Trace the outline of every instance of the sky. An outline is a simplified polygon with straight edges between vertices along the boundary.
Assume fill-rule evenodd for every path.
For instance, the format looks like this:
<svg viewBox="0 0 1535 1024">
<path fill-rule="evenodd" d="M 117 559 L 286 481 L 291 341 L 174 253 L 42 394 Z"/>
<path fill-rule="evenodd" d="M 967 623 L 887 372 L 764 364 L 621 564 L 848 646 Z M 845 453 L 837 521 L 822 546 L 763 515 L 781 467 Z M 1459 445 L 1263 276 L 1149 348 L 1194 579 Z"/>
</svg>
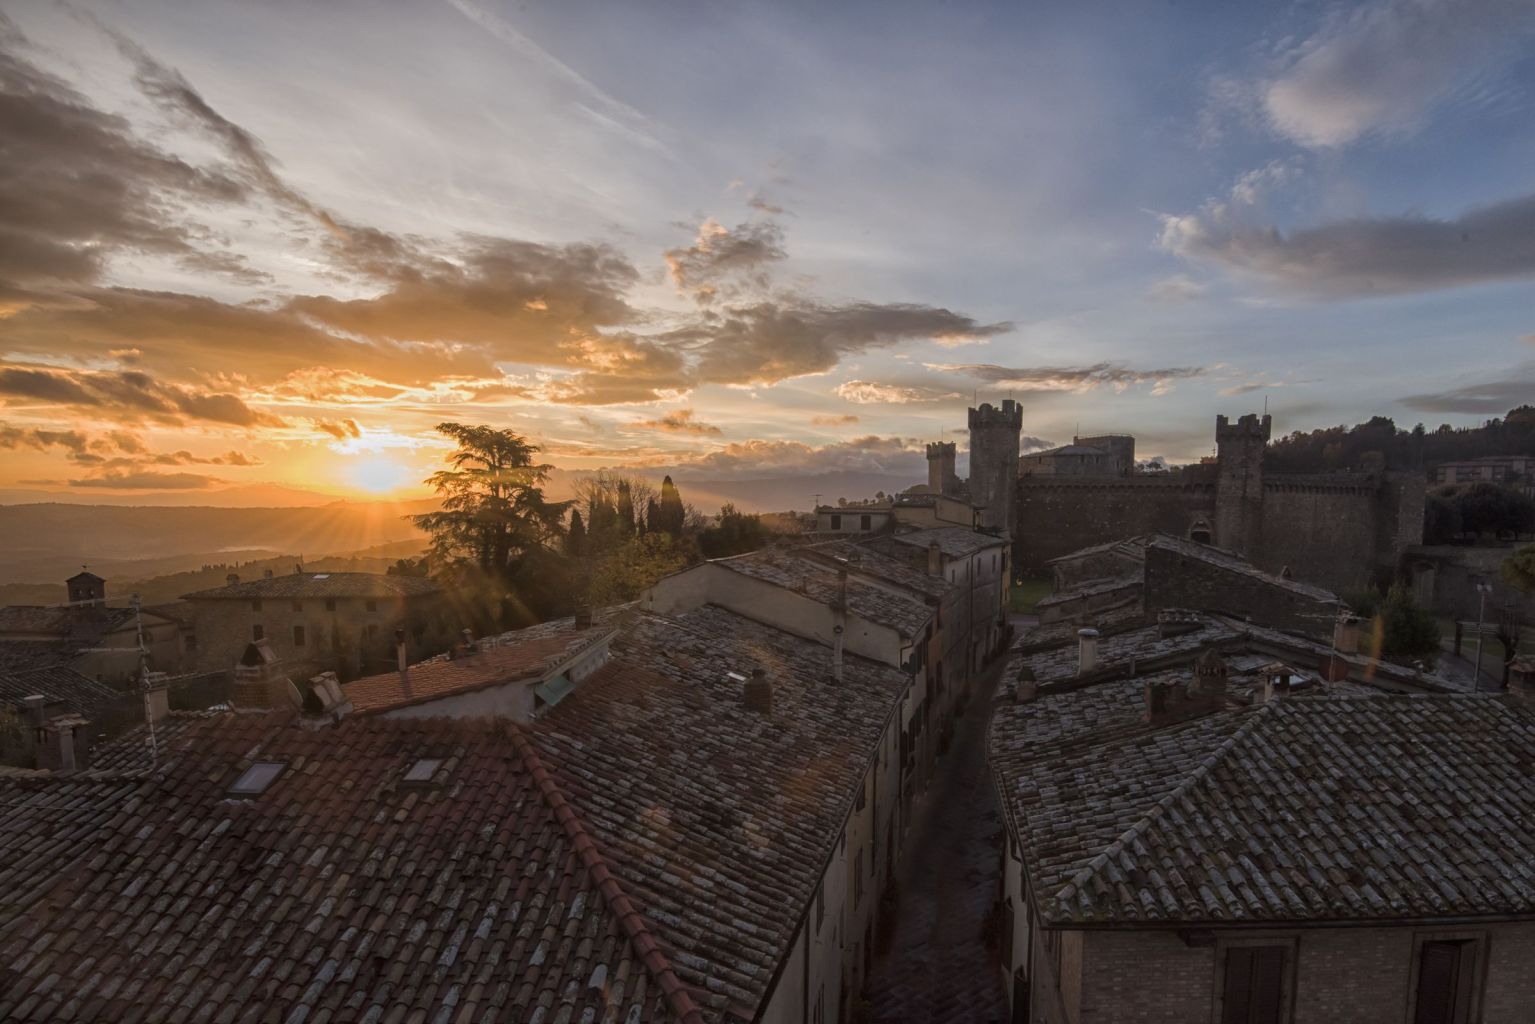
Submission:
<svg viewBox="0 0 1535 1024">
<path fill-rule="evenodd" d="M 1535 398 L 1535 0 L 1393 0 L 1346 4 L 1112 3 L 946 4 L 402 2 L 120 3 L 11 3 L 0 13 L 0 494 L 281 500 L 284 493 L 411 498 L 446 452 L 435 423 L 482 422 L 527 434 L 563 470 L 628 467 L 712 480 L 851 472 L 922 476 L 924 442 L 963 439 L 966 406 L 1013 396 L 1023 404 L 1025 449 L 1110 431 L 1136 434 L 1139 454 L 1189 462 L 1211 451 L 1214 416 L 1270 409 L 1277 434 L 1389 415 L 1401 425 L 1472 425 Z"/>
</svg>

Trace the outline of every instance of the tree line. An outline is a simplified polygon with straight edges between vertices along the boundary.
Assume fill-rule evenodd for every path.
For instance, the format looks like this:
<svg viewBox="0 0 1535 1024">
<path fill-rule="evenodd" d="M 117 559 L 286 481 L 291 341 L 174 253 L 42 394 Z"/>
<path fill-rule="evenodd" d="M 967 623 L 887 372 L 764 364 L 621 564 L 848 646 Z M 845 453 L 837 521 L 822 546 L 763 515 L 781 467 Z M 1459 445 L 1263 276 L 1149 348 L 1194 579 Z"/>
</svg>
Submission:
<svg viewBox="0 0 1535 1024">
<path fill-rule="evenodd" d="M 508 629 L 569 615 L 580 605 L 607 605 L 631 600 L 666 575 L 703 560 L 757 549 L 771 534 L 760 518 L 725 505 L 717 516 L 706 516 L 687 503 L 669 475 L 657 486 L 640 476 L 602 471 L 579 481 L 573 500 L 551 501 L 543 491 L 553 466 L 536 461 L 541 448 L 511 430 L 444 422 L 436 428 L 456 443 L 445 468 L 427 479 L 442 499 L 439 510 L 409 517 L 429 538 L 429 551 L 420 559 L 402 559 L 388 570 L 391 574 L 429 576 L 442 580 L 460 603 L 459 614 L 476 631 Z"/>
<path fill-rule="evenodd" d="M 1380 452 L 1391 470 L 1425 469 L 1443 463 L 1496 455 L 1535 455 L 1535 406 L 1524 405 L 1511 410 L 1504 418 L 1493 418 L 1476 427 L 1456 428 L 1446 424 L 1429 431 L 1421 422 L 1410 429 L 1399 428 L 1391 417 L 1377 416 L 1351 427 L 1342 425 L 1303 432 L 1299 430 L 1272 442 L 1265 452 L 1264 467 L 1283 472 L 1316 473 L 1357 467 L 1366 452 Z"/>
</svg>

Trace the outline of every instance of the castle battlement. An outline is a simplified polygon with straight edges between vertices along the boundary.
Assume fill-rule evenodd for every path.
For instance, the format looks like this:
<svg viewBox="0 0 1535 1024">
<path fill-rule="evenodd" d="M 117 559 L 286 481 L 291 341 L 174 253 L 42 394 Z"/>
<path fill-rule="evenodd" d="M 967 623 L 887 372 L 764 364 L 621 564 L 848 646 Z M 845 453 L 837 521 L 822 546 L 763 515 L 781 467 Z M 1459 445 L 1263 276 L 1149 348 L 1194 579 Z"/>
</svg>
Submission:
<svg viewBox="0 0 1535 1024">
<path fill-rule="evenodd" d="M 953 459 L 957 453 L 957 446 L 955 442 L 931 442 L 926 445 L 926 457 L 930 460 L 947 457 Z"/>
<path fill-rule="evenodd" d="M 1019 403 L 1011 399 L 1005 399 L 999 408 L 984 402 L 977 408 L 969 408 L 968 425 L 971 430 L 1000 427 L 1018 431 L 1022 428 L 1022 409 Z"/>
<path fill-rule="evenodd" d="M 1256 414 L 1245 414 L 1233 423 L 1224 415 L 1217 415 L 1216 437 L 1218 442 L 1223 440 L 1256 439 L 1266 443 L 1271 437 L 1271 416 L 1267 414 L 1260 417 Z"/>
</svg>

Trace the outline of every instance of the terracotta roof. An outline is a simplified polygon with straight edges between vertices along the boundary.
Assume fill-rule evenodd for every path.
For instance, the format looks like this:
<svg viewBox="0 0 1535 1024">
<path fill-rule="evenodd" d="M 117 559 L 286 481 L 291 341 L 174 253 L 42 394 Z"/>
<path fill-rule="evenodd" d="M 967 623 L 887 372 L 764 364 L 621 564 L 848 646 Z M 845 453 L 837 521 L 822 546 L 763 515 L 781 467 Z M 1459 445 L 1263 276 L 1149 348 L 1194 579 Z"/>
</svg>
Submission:
<svg viewBox="0 0 1535 1024">
<path fill-rule="evenodd" d="M 628 1022 L 701 1020 L 663 952 L 600 854 L 571 818 L 554 780 L 511 725 L 475 721 L 350 719 L 323 731 L 299 727 L 287 713 L 210 716 L 182 735 L 156 775 L 0 778 L 0 936 L 0 1018 L 11 1020 L 285 1022 L 545 1020 Z M 281 762 L 285 769 L 265 791 L 246 799 L 230 795 L 229 786 L 254 761 Z M 440 761 L 427 783 L 406 782 L 404 774 L 422 759 Z"/>
<path fill-rule="evenodd" d="M 730 1012 L 750 1020 L 759 1009 L 837 842 L 887 722 L 910 682 L 902 672 L 849 655 L 841 685 L 828 681 L 830 650 L 710 605 L 673 617 L 639 614 L 613 643 L 611 660 L 528 731 L 584 823 L 660 937 L 677 950 L 672 966 L 712 1016 Z M 744 707 L 741 682 L 728 675 L 749 676 L 754 666 L 766 669 L 773 688 L 771 715 Z"/>
<path fill-rule="evenodd" d="M 0 673 L 0 704 L 20 708 L 28 695 L 41 694 L 48 698 L 50 703 L 62 703 L 73 712 L 90 718 L 104 708 L 118 703 L 122 695 L 70 668 L 60 665 Z"/>
<path fill-rule="evenodd" d="M 896 533 L 892 539 L 897 542 L 926 550 L 931 543 L 937 542 L 942 553 L 949 557 L 962 557 L 990 547 L 1005 547 L 1008 542 L 1001 538 L 962 527 L 939 527 Z"/>
<path fill-rule="evenodd" d="M 839 569 L 822 558 L 807 557 L 802 549 L 770 547 L 746 554 L 713 560 L 710 564 L 805 595 L 817 603 L 829 605 L 840 599 Z M 920 595 L 869 581 L 850 571 L 847 587 L 847 605 L 850 612 L 868 621 L 892 628 L 905 637 L 917 637 L 934 614 Z"/>
<path fill-rule="evenodd" d="M 58 639 L 11 639 L 0 637 L 0 671 L 13 672 L 66 664 L 78 654 L 78 647 Z"/>
<path fill-rule="evenodd" d="M 1142 720 L 1142 678 L 1043 695 L 1031 703 L 1000 706 L 990 728 L 989 755 L 1010 828 L 1020 842 L 1038 908 L 1049 924 L 1219 924 L 1322 921 L 1376 921 L 1535 914 L 1535 837 L 1524 823 L 1535 819 L 1535 793 L 1527 752 L 1535 746 L 1535 716 L 1502 698 L 1470 695 L 1359 695 L 1359 687 L 1253 705 L 1234 705 L 1179 724 L 1155 727 Z"/>
<path fill-rule="evenodd" d="M 418 704 L 518 680 L 542 678 L 563 663 L 612 633 L 600 623 L 589 629 L 576 630 L 573 619 L 566 618 L 479 642 L 479 649 L 472 655 L 452 658 L 444 654 L 409 666 L 410 691 L 408 695 L 397 671 L 357 679 L 343 687 L 357 712 L 375 713 Z"/>
<path fill-rule="evenodd" d="M 426 578 L 355 572 L 310 573 L 303 572 L 251 580 L 183 595 L 184 600 L 235 600 L 309 598 L 383 598 L 423 596 L 440 592 L 441 588 L 435 581 Z"/>
</svg>

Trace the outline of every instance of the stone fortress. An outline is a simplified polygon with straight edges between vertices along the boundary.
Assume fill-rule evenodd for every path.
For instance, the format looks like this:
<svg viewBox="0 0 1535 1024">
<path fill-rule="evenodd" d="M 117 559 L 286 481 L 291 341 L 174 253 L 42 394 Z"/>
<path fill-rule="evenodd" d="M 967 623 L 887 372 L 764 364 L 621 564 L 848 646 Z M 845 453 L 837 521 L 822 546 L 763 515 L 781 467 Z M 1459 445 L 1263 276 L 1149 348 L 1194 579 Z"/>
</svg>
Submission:
<svg viewBox="0 0 1535 1024">
<path fill-rule="evenodd" d="M 1168 472 L 1136 472 L 1133 436 L 1080 437 L 1061 449 L 1019 457 L 1020 405 L 1009 399 L 998 409 L 986 403 L 969 411 L 971 460 L 969 486 L 955 478 L 953 443 L 929 444 L 929 491 L 963 496 L 979 507 L 981 525 L 1009 533 L 1014 541 L 1015 563 L 1022 574 L 1042 574 L 1051 559 L 1090 546 L 1150 533 L 1165 533 L 1236 552 L 1266 571 L 1291 576 L 1341 592 L 1395 579 L 1407 548 L 1422 541 L 1426 483 L 1421 473 L 1385 471 L 1383 457 L 1369 457 L 1354 470 L 1322 474 L 1265 473 L 1264 454 L 1273 427 L 1270 415 L 1217 416 L 1215 459 Z"/>
</svg>

